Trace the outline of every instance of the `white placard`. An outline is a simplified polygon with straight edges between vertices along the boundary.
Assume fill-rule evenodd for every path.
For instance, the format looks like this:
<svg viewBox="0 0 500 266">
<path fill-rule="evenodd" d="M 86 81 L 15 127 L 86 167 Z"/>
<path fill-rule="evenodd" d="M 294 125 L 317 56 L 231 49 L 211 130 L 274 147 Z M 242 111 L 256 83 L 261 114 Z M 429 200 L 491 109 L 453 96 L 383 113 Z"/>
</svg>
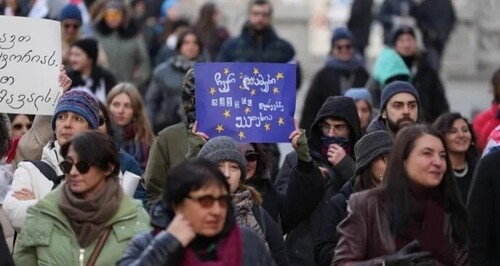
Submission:
<svg viewBox="0 0 500 266">
<path fill-rule="evenodd" d="M 63 94 L 58 82 L 59 71 L 61 64 L 61 35 L 60 22 L 51 20 L 28 18 L 22 17 L 0 16 L 0 112 L 51 115 L 59 98 Z"/>
</svg>

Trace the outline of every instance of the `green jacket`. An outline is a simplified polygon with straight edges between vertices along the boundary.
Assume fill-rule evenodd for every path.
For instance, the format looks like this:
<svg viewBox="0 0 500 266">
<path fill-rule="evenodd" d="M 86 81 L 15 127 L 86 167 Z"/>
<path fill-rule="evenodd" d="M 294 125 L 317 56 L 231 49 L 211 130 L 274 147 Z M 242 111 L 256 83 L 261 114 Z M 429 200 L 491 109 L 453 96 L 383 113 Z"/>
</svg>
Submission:
<svg viewBox="0 0 500 266">
<path fill-rule="evenodd" d="M 26 222 L 16 242 L 14 253 L 14 260 L 17 265 L 70 265 L 74 266 L 86 264 L 98 241 L 98 237 L 94 242 L 84 249 L 80 248 L 75 234 L 66 216 L 61 210 L 58 205 L 61 194 L 61 185 L 36 204 L 28 209 Z M 149 217 L 140 202 L 134 200 L 125 194 L 117 212 L 108 222 L 106 226 L 112 229 L 98 258 L 95 265 L 115 265 L 124 253 L 129 241 L 136 235 L 150 229 Z"/>
<path fill-rule="evenodd" d="M 149 157 L 144 176 L 146 182 L 147 194 L 147 202 L 149 206 L 161 195 L 164 187 L 164 181 L 170 169 L 184 161 L 188 152 L 188 132 L 186 122 L 182 122 L 171 126 L 159 132 L 158 136 L 155 140 L 151 147 Z"/>
</svg>

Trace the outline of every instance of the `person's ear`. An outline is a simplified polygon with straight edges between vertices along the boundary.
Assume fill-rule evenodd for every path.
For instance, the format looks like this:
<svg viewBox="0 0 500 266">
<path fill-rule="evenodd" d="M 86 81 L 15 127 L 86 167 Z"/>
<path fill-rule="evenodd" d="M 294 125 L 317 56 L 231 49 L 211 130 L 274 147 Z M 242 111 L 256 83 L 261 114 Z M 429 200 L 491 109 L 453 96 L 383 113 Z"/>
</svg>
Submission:
<svg viewBox="0 0 500 266">
<path fill-rule="evenodd" d="M 105 172 L 105 176 L 107 177 L 111 175 L 111 172 L 112 174 L 115 168 L 113 164 L 112 166 L 111 162 L 109 165 L 108 163 L 108 168 Z"/>
<path fill-rule="evenodd" d="M 382 110 L 381 112 L 381 116 L 383 119 L 387 119 L 387 114 L 386 110 Z"/>
</svg>

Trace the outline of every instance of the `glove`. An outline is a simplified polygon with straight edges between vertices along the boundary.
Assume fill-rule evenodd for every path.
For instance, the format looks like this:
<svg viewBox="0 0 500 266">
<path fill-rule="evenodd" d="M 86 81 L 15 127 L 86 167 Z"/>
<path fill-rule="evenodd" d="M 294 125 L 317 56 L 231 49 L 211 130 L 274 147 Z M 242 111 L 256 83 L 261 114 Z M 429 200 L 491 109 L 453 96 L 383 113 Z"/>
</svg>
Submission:
<svg viewBox="0 0 500 266">
<path fill-rule="evenodd" d="M 420 244 L 418 240 L 414 240 L 401 249 L 396 253 L 392 255 L 384 257 L 384 265 L 392 266 L 415 265 L 421 262 L 428 260 L 430 257 L 430 252 L 420 252 Z"/>
<path fill-rule="evenodd" d="M 297 141 L 297 145 L 294 148 L 298 156 L 299 160 L 306 161 L 304 162 L 308 162 L 312 161 L 312 159 L 309 152 L 309 149 L 305 132 L 305 130 L 301 129 L 300 130 L 301 133 Z"/>
<path fill-rule="evenodd" d="M 206 141 L 200 136 L 190 131 L 188 134 L 188 153 L 186 154 L 186 158 L 189 159 L 197 156 L 200 151 L 205 143 Z"/>
</svg>

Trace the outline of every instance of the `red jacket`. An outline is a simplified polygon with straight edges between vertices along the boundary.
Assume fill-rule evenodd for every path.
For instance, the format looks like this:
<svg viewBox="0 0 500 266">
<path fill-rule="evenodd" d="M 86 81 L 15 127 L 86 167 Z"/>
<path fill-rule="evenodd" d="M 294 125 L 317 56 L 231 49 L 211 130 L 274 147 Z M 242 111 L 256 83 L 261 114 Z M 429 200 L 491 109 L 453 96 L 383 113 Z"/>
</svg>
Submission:
<svg viewBox="0 0 500 266">
<path fill-rule="evenodd" d="M 476 116 L 472 122 L 474 131 L 476 138 L 478 148 L 481 152 L 485 148 L 487 141 L 489 135 L 490 135 L 491 131 L 495 129 L 500 123 L 500 119 L 496 118 L 499 107 L 499 103 L 493 103 L 490 109 L 485 110 Z"/>
</svg>

